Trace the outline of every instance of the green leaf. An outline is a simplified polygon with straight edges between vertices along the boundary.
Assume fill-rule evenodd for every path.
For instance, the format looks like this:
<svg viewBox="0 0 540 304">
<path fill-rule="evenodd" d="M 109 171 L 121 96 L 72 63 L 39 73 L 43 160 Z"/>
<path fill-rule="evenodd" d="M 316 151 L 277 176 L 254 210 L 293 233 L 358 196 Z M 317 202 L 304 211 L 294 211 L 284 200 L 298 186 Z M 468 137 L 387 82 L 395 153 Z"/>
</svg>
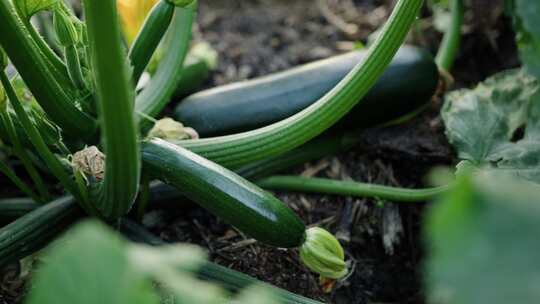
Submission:
<svg viewBox="0 0 540 304">
<path fill-rule="evenodd" d="M 538 80 L 521 70 L 512 70 L 495 75 L 471 90 L 462 90 L 451 93 L 447 97 L 441 114 L 446 127 L 446 135 L 457 151 L 458 157 L 485 169 L 494 169 L 508 172 L 528 180 L 540 183 L 540 84 Z M 523 138 L 515 138 L 520 132 L 524 132 Z"/>
<path fill-rule="evenodd" d="M 55 244 L 46 257 L 44 266 L 38 271 L 35 282 L 27 303 L 32 304 L 60 304 L 64 303 L 93 304 L 98 303 L 121 304 L 127 303 L 148 304 L 159 304 L 159 299 L 153 291 L 150 282 L 144 279 L 143 273 L 131 264 L 123 242 L 106 229 L 103 225 L 96 222 L 89 222 L 79 226 L 70 233 L 68 237 Z"/>
<path fill-rule="evenodd" d="M 540 251 L 538 236 L 540 229 L 540 185 L 528 182 L 520 182 L 507 176 L 492 173 L 478 177 L 462 179 L 445 198 L 433 207 L 429 214 L 425 231 L 430 251 L 426 265 L 426 285 L 430 303 L 457 303 L 464 304 L 485 303 L 496 304 L 519 303 L 537 303 L 540 298 L 540 264 L 536 253 Z"/>
<path fill-rule="evenodd" d="M 514 16 L 514 26 L 517 32 L 517 39 L 522 59 L 528 70 L 538 78 L 540 78 L 540 1 L 524 0 L 513 0 L 509 5 Z"/>
<path fill-rule="evenodd" d="M 197 280 L 193 275 L 203 264 L 205 255 L 200 248 L 190 245 L 173 245 L 152 247 L 127 243 L 98 221 L 90 221 L 81 224 L 69 232 L 66 237 L 56 242 L 49 250 L 44 258 L 43 266 L 38 270 L 26 304 L 93 304 L 97 303 L 118 304 L 150 304 L 165 303 L 221 304 L 228 302 L 228 296 L 226 292 L 215 285 Z M 258 287 L 258 303 L 275 303 L 272 290 L 265 287 Z M 235 303 L 251 304 L 254 296 L 253 291 L 239 297 Z"/>
</svg>

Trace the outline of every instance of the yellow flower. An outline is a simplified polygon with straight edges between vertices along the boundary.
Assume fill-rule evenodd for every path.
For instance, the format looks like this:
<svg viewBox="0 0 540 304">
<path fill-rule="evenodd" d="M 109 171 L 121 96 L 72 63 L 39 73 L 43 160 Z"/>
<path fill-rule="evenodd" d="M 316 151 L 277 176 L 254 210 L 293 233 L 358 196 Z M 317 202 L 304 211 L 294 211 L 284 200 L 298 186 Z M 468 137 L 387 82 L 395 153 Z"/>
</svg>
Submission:
<svg viewBox="0 0 540 304">
<path fill-rule="evenodd" d="M 156 4 L 157 0 L 118 0 L 117 5 L 118 9 L 122 22 L 123 29 L 126 40 L 129 46 L 133 42 L 136 37 L 152 7 Z"/>
</svg>

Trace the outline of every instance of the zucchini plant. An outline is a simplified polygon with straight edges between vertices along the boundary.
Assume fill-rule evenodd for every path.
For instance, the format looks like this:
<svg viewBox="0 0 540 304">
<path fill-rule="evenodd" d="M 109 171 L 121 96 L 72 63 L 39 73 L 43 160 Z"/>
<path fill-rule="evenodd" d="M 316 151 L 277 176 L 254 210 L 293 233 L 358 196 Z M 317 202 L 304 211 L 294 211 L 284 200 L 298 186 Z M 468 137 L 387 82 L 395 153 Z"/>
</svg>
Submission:
<svg viewBox="0 0 540 304">
<path fill-rule="evenodd" d="M 405 189 L 323 179 L 270 175 L 289 166 L 349 148 L 356 143 L 354 128 L 390 123 L 418 112 L 430 101 L 439 86 L 439 70 L 450 71 L 458 49 L 463 18 L 463 1 L 451 1 L 452 21 L 436 60 L 423 50 L 403 44 L 422 7 L 423 0 L 398 0 L 389 18 L 369 50 L 355 52 L 249 82 L 212 89 L 189 96 L 177 106 L 174 115 L 181 122 L 159 116 L 174 97 L 191 93 L 215 62 L 215 53 L 190 47 L 192 25 L 198 5 L 196 0 L 150 0 L 146 16 L 132 29 L 127 15 L 123 15 L 124 33 L 123 37 L 118 10 L 127 2 L 83 0 L 83 20 L 63 0 L 5 0 L 0 2 L 0 137 L 11 155 L 19 160 L 30 179 L 21 179 L 5 159 L 0 157 L 0 171 L 29 198 L 0 201 L 0 215 L 17 218 L 0 230 L 0 265 L 26 257 L 42 248 L 79 219 L 90 216 L 127 231 L 129 237 L 156 245 L 163 245 L 135 226 L 127 227 L 125 216 L 133 210 L 143 215 L 148 201 L 173 189 L 172 196 L 183 195 L 259 242 L 279 248 L 298 249 L 301 261 L 325 282 L 341 279 L 349 273 L 344 251 L 334 235 L 319 227 L 307 228 L 294 211 L 265 189 L 283 189 L 380 198 L 405 202 L 426 201 L 463 187 L 460 183 L 425 189 Z M 29 303 L 57 303 L 60 293 L 51 292 L 63 287 L 65 279 L 54 270 L 66 260 L 67 271 L 73 275 L 94 271 L 91 264 L 80 263 L 85 259 L 106 259 L 101 268 L 111 268 L 109 281 L 88 281 L 88 295 L 79 296 L 76 290 L 66 289 L 66 300 L 83 303 L 108 302 L 111 297 L 122 303 L 143 299 L 139 303 L 156 303 L 169 297 L 185 303 L 222 303 L 226 298 L 221 290 L 203 284 L 206 292 L 198 293 L 185 287 L 197 283 L 184 272 L 194 272 L 234 289 L 253 284 L 253 279 L 217 266 L 202 267 L 196 250 L 187 255 L 167 247 L 155 249 L 127 244 L 96 223 L 76 228 L 66 246 L 54 246 L 30 296 Z M 529 71 L 511 71 L 470 91 L 450 94 L 442 112 L 450 142 L 456 146 L 460 156 L 479 169 L 500 169 L 514 172 L 516 176 L 537 182 L 538 80 L 527 73 L 537 73 L 537 58 L 530 53 L 538 47 L 537 25 L 525 11 L 530 4 L 517 0 L 513 4 L 516 25 L 521 29 L 520 44 Z M 34 27 L 29 18 L 41 11 L 50 11 L 60 52 L 59 56 Z M 317 303 L 274 288 L 278 303 Z M 494 115 L 487 121 L 482 117 L 484 110 L 516 113 L 504 119 Z M 525 123 L 525 139 L 512 143 L 513 134 Z M 115 288 L 125 275 L 133 275 L 133 285 Z M 181 270 L 184 259 L 199 268 Z M 497 135 L 481 132 L 488 122 Z M 13 77 L 5 72 L 9 64 L 19 73 Z M 150 80 L 141 85 L 144 72 L 151 72 Z M 242 108 L 236 117 L 230 116 L 231 108 Z M 509 105 L 498 101 L 508 99 L 506 94 L 515 97 Z M 456 103 L 457 98 L 471 100 L 472 104 Z M 521 92 L 511 85 L 526 87 Z M 190 63 L 186 58 L 199 59 Z"/>
<path fill-rule="evenodd" d="M 182 67 L 189 48 L 191 26 L 198 2 L 190 0 L 162 0 L 156 2 L 139 32 L 128 47 L 124 45 L 115 1 L 83 1 L 84 19 L 79 19 L 71 7 L 62 1 L 17 0 L 0 2 L 0 41 L 2 57 L 0 79 L 6 97 L 2 97 L 2 115 L 9 142 L 15 147 L 21 146 L 25 136 L 29 139 L 26 147 L 36 162 L 57 179 L 65 192 L 63 197 L 52 201 L 22 217 L 3 229 L 0 254 L 4 263 L 22 257 L 44 246 L 51 237 L 84 214 L 100 218 L 113 224 L 131 210 L 139 195 L 143 168 L 145 176 L 143 183 L 150 178 L 158 179 L 177 188 L 180 192 L 240 230 L 260 241 L 277 247 L 300 248 L 301 258 L 308 267 L 328 279 L 339 279 L 347 273 L 343 249 L 331 234 L 320 228 L 307 229 L 299 218 L 285 205 L 272 195 L 232 171 L 245 164 L 275 156 L 300 146 L 332 126 L 360 101 L 382 74 L 403 42 L 422 5 L 422 0 L 402 0 L 398 2 L 380 37 L 350 72 L 338 83 L 334 81 L 335 88 L 311 105 L 293 115 L 268 126 L 233 135 L 204 139 L 176 140 L 172 143 L 145 135 L 156 117 L 170 100 L 183 79 Z M 38 33 L 28 18 L 42 10 L 52 11 L 54 28 L 61 50 L 59 57 Z M 38 204 L 51 199 L 32 164 L 27 162 L 38 193 L 15 176 L 8 166 L 3 166 L 3 172 Z M 149 83 L 140 92 L 135 89 L 141 75 L 147 67 L 159 44 L 172 51 L 165 52 Z M 27 100 L 17 93 L 14 80 L 5 73 L 8 57 L 34 98 Z M 47 135 L 43 124 L 50 124 L 57 131 L 56 138 Z M 169 134 L 156 125 L 149 134 Z M 24 160 L 24 153 L 14 148 L 18 157 Z M 23 132 L 14 129 L 14 120 Z"/>
</svg>

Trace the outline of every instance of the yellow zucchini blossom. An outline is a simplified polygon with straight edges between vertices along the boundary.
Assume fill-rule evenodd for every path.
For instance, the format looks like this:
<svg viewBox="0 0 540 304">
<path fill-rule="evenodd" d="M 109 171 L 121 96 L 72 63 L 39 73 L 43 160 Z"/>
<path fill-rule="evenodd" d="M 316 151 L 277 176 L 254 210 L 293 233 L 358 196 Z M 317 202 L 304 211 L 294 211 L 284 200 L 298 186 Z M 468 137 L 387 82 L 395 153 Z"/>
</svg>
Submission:
<svg viewBox="0 0 540 304">
<path fill-rule="evenodd" d="M 145 19 L 153 7 L 157 2 L 157 0 L 118 0 L 117 5 L 122 24 L 124 35 L 128 44 L 131 45 L 141 28 L 144 23 Z"/>
</svg>

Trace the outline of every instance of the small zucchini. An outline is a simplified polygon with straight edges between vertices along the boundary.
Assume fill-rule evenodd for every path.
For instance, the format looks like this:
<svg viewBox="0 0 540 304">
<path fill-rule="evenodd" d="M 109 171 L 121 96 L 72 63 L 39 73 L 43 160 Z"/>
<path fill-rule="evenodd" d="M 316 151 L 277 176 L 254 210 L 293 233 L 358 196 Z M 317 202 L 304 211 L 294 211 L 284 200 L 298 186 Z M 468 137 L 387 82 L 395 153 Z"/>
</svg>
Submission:
<svg viewBox="0 0 540 304">
<path fill-rule="evenodd" d="M 269 193 L 263 190 L 234 173 L 183 148 L 162 140 L 155 139 L 142 144 L 142 158 L 145 169 L 157 178 L 168 184 L 175 186 L 185 195 L 225 221 L 233 225 L 243 232 L 264 243 L 279 247 L 288 248 L 301 246 L 305 239 L 305 226 L 299 218 L 284 204 Z"/>
<path fill-rule="evenodd" d="M 175 119 L 195 129 L 202 137 L 224 135 L 256 129 L 284 119 L 295 114 L 312 104 L 334 87 L 359 62 L 367 55 L 366 51 L 354 51 L 349 53 L 311 63 L 282 72 L 251 80 L 227 85 L 199 92 L 186 98 L 175 109 Z M 439 78 L 438 69 L 431 55 L 425 50 L 411 46 L 402 46 L 389 67 L 364 99 L 343 120 L 356 128 L 374 125 L 393 120 L 416 110 L 429 101 L 436 90 Z"/>
</svg>

